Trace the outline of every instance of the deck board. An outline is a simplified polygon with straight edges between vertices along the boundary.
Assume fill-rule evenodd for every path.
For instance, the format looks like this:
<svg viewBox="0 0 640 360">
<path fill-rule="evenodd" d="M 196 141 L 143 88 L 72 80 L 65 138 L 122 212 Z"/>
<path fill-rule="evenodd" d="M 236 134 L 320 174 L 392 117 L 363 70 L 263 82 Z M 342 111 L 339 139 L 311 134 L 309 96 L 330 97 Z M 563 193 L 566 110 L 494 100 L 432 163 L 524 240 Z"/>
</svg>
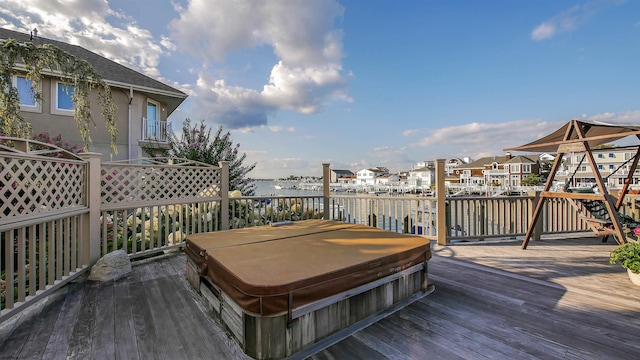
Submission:
<svg viewBox="0 0 640 360">
<path fill-rule="evenodd" d="M 462 243 L 444 247 L 434 245 L 434 257 L 429 263 L 429 272 L 436 289 L 434 293 L 313 355 L 311 359 L 407 359 L 424 358 L 471 359 L 494 358 L 542 359 L 551 358 L 580 359 L 640 359 L 640 342 L 636 340 L 640 329 L 640 287 L 632 285 L 622 267 L 608 264 L 608 254 L 616 245 L 612 243 L 601 243 L 598 238 L 560 238 L 529 243 L 527 251 L 520 250 L 518 241 Z M 189 286 L 185 278 L 185 255 L 179 253 L 158 259 L 138 261 L 125 279 L 103 283 L 76 280 L 35 305 L 28 315 L 20 315 L 0 325 L 0 358 L 139 359 L 249 359 L 224 329 L 207 314 L 202 301 Z"/>
</svg>

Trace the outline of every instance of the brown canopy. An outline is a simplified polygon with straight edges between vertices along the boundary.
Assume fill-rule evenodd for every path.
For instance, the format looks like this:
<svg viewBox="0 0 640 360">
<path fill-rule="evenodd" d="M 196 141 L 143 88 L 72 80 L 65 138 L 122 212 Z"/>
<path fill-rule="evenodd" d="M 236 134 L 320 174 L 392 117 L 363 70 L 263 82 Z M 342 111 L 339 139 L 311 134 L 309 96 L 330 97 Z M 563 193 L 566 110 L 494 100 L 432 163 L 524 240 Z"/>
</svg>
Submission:
<svg viewBox="0 0 640 360">
<path fill-rule="evenodd" d="M 554 132 L 546 136 L 527 144 L 516 147 L 504 149 L 510 151 L 556 152 L 560 144 L 567 144 L 577 142 L 582 142 L 587 140 L 590 147 L 591 147 L 615 141 L 631 135 L 640 135 L 640 125 L 630 125 L 608 124 L 600 122 L 594 122 L 575 120 L 571 120 Z M 578 133 L 573 131 L 566 140 L 568 128 L 569 130 L 573 121 L 583 130 L 585 137 L 581 138 Z"/>
<path fill-rule="evenodd" d="M 615 204 L 609 194 L 592 153 L 592 147 L 611 142 L 633 135 L 640 139 L 640 125 L 623 125 L 575 120 L 571 120 L 559 129 L 549 135 L 524 145 L 504 150 L 548 152 L 555 152 L 557 155 L 546 182 L 544 189 L 540 194 L 540 199 L 536 204 L 529 227 L 523 241 L 522 248 L 526 248 L 541 213 L 545 200 L 552 198 L 564 198 L 571 204 L 596 234 L 606 237 L 611 234 L 616 235 L 619 242 L 624 243 L 625 237 L 618 211 L 627 193 L 640 158 L 640 146 L 633 158 L 622 189 Z M 565 191 L 557 192 L 550 191 L 563 157 L 566 152 L 584 152 L 584 158 L 593 172 L 598 190 L 598 194 L 593 193 L 589 194 Z M 594 215 L 586 204 L 593 204 L 594 202 L 607 213 Z M 603 223 L 602 219 L 612 219 Z"/>
</svg>

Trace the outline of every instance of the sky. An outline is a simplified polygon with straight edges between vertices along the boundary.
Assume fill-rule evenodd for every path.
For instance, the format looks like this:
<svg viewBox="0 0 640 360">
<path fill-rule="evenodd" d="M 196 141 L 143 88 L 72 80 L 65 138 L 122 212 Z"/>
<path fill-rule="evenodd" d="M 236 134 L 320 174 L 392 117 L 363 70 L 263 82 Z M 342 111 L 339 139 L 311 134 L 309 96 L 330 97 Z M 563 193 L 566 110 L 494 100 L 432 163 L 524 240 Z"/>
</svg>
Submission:
<svg viewBox="0 0 640 360">
<path fill-rule="evenodd" d="M 221 124 L 247 156 L 245 164 L 257 163 L 249 178 L 271 178 L 322 175 L 322 163 L 355 172 L 377 166 L 387 167 L 392 172 L 407 171 L 416 163 L 441 158 L 477 158 L 505 154 L 504 149 L 521 145 L 550 133 L 571 119 L 640 125 L 640 0 L 499 0 L 485 1 L 463 0 L 119 0 L 0 0 L 0 27 L 27 33 L 36 27 L 40 36 L 79 45 L 186 92 L 190 96 L 169 118 L 174 130 L 181 129 L 183 119 L 203 120 L 215 131 Z"/>
</svg>

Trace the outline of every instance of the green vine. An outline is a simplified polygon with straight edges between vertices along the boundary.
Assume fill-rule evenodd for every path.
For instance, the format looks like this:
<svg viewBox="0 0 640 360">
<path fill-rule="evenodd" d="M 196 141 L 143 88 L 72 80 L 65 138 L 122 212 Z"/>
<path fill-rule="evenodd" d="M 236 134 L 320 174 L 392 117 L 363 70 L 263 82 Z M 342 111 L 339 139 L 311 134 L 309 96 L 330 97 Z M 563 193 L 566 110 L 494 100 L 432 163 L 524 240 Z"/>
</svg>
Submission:
<svg viewBox="0 0 640 360">
<path fill-rule="evenodd" d="M 56 77 L 69 84 L 74 86 L 72 97 L 74 108 L 73 114 L 84 146 L 84 151 L 89 151 L 89 147 L 92 143 L 91 128 L 96 126 L 95 122 L 92 117 L 89 95 L 95 88 L 101 108 L 101 114 L 105 120 L 106 128 L 110 135 L 111 154 L 117 154 L 116 140 L 118 132 L 115 122 L 116 106 L 109 86 L 88 62 L 78 58 L 50 44 L 37 45 L 30 42 L 21 43 L 12 38 L 1 42 L 0 65 L 0 88 L 4 90 L 0 94 L 0 132 L 6 135 L 27 138 L 31 136 L 31 125 L 25 121 L 21 114 L 19 97 L 17 88 L 13 86 L 12 77 L 19 74 L 32 82 L 31 91 L 37 104 L 41 104 L 43 100 L 41 85 L 43 72 Z"/>
</svg>

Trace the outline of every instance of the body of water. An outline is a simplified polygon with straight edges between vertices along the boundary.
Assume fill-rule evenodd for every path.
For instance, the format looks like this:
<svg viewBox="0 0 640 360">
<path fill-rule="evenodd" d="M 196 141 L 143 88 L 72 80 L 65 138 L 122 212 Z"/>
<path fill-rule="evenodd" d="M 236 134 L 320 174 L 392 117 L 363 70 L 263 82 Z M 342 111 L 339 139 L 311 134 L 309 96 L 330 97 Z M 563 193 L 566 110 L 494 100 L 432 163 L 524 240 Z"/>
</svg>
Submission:
<svg viewBox="0 0 640 360">
<path fill-rule="evenodd" d="M 299 182 L 265 181 L 255 181 L 256 187 L 255 195 L 258 196 L 322 196 L 322 190 L 315 191 L 311 190 L 300 190 L 290 188 L 293 186 L 298 186 Z M 276 189 L 275 185 L 280 185 L 284 188 L 280 189 Z"/>
</svg>

